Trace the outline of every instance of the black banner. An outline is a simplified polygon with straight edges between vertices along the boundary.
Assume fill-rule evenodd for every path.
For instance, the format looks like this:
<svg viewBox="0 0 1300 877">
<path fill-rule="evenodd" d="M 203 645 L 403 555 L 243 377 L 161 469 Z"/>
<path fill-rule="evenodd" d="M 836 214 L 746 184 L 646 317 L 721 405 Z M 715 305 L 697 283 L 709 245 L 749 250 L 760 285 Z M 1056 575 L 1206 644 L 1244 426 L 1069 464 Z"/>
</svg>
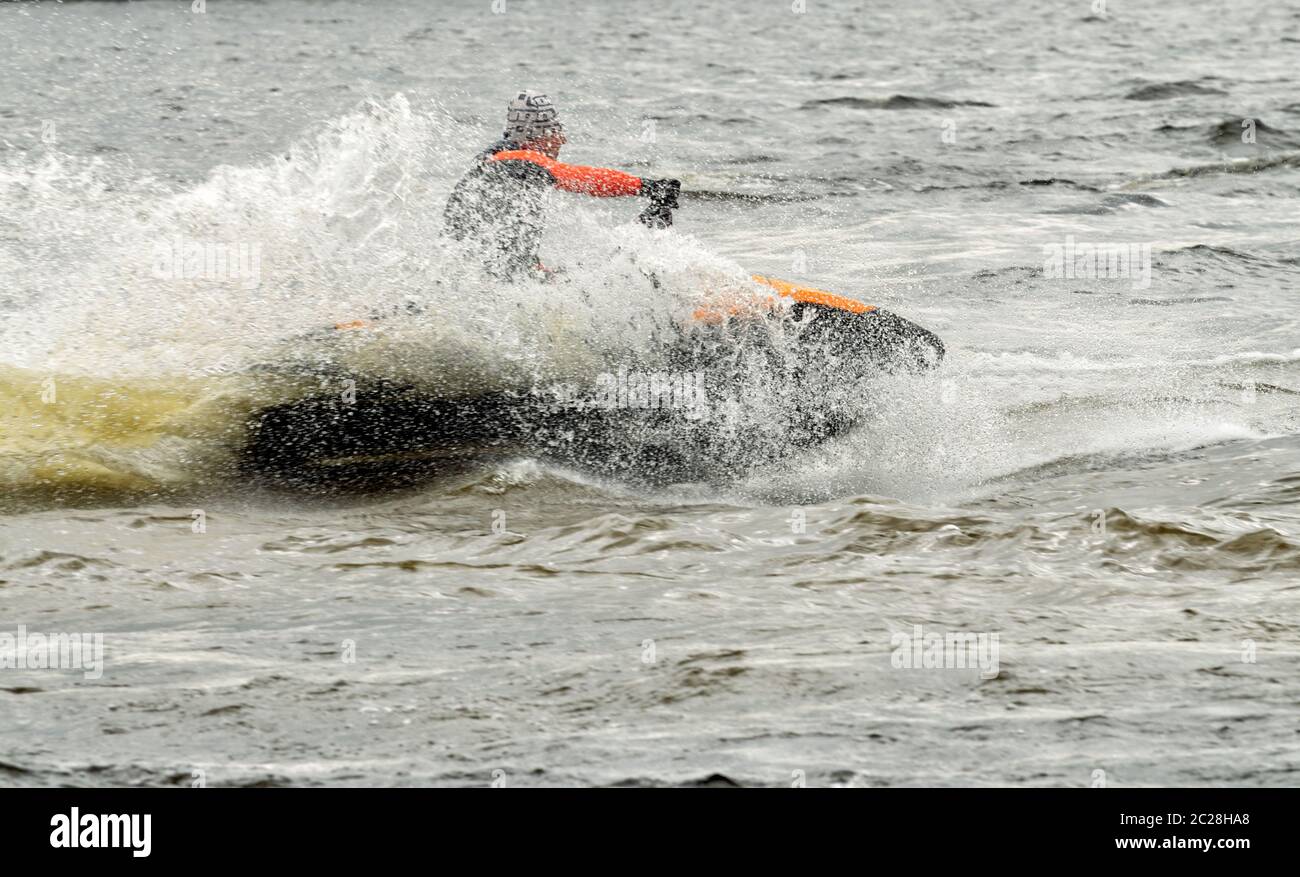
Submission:
<svg viewBox="0 0 1300 877">
<path fill-rule="evenodd" d="M 283 862 L 337 864 L 342 856 L 480 853 L 583 854 L 609 845 L 611 852 L 692 847 L 704 841 L 738 860 L 770 854 L 815 857 L 821 849 L 853 843 L 860 855 L 910 849 L 932 860 L 958 860 L 997 853 L 997 863 L 1107 857 L 1180 862 L 1191 856 L 1226 866 L 1258 851 L 1277 854 L 1291 847 L 1291 810 L 1300 799 L 1295 790 L 1175 789 L 924 789 L 868 790 L 835 789 L 741 790 L 722 796 L 699 789 L 586 790 L 422 789 L 211 789 L 48 789 L 8 790 L 2 795 L 4 848 L 11 857 L 126 863 L 141 859 L 206 864 Z"/>
</svg>

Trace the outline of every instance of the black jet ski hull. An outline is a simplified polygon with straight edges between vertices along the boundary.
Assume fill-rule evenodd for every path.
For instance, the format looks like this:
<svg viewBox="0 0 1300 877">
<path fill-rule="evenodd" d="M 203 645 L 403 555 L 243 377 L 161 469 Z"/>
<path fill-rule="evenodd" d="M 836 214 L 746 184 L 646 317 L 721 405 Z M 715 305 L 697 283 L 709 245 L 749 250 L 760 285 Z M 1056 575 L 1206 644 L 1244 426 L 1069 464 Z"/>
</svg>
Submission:
<svg viewBox="0 0 1300 877">
<path fill-rule="evenodd" d="M 497 392 L 469 398 L 435 398 L 410 387 L 370 382 L 357 375 L 354 395 L 320 395 L 261 410 L 252 418 L 240 463 L 244 473 L 262 483 L 297 489 L 343 491 L 388 489 L 457 473 L 496 459 L 524 455 L 575 466 L 597 473 L 657 483 L 729 479 L 790 449 L 806 449 L 845 433 L 860 422 L 860 409 L 829 390 L 854 392 L 859 383 L 895 371 L 917 372 L 935 368 L 945 355 L 942 342 L 931 331 L 879 308 L 857 313 L 812 302 L 795 302 L 787 324 L 797 333 L 796 362 L 789 362 L 790 344 L 776 350 L 763 320 L 693 328 L 660 364 L 675 373 L 703 374 L 712 411 L 705 417 L 697 411 L 625 405 L 610 407 L 560 403 L 543 391 Z M 779 423 L 765 422 L 762 429 L 721 421 L 716 401 L 738 398 L 738 381 L 754 382 L 754 374 L 735 378 L 736 350 L 773 358 L 770 377 L 762 379 L 764 393 L 776 393 L 775 383 L 786 385 Z"/>
</svg>

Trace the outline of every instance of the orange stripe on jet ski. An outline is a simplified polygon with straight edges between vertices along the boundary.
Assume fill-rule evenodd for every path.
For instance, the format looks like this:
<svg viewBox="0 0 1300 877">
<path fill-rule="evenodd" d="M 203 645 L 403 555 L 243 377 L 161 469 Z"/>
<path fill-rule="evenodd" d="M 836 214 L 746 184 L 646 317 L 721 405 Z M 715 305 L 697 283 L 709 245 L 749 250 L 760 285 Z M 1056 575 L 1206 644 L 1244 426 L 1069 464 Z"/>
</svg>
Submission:
<svg viewBox="0 0 1300 877">
<path fill-rule="evenodd" d="M 874 306 L 868 305 L 858 301 L 813 288 L 797 286 L 787 281 L 752 274 L 752 280 L 775 289 L 781 296 L 791 298 L 799 302 L 817 304 L 857 314 L 869 313 L 878 309 Z"/>
<path fill-rule="evenodd" d="M 373 325 L 370 321 L 358 319 L 352 321 L 335 323 L 334 328 L 337 330 L 345 330 L 359 328 L 365 328 Z"/>
<path fill-rule="evenodd" d="M 774 289 L 781 297 L 790 298 L 797 302 L 820 305 L 856 314 L 867 314 L 879 309 L 875 306 L 867 305 L 858 301 L 813 288 L 801 287 L 786 281 L 752 274 L 751 280 Z M 708 324 L 720 323 L 730 316 L 739 316 L 752 313 L 759 309 L 770 309 L 775 306 L 776 299 L 770 298 L 758 302 L 734 303 L 725 307 L 708 307 L 697 309 L 693 314 L 694 320 Z"/>
</svg>

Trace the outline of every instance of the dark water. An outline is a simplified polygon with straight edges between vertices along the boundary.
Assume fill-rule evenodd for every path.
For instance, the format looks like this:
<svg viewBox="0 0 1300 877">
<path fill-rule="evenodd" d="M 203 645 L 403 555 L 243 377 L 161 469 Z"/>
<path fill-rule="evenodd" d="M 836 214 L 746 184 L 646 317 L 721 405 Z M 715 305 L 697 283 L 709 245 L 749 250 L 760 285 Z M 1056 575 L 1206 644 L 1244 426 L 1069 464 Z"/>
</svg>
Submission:
<svg viewBox="0 0 1300 877">
<path fill-rule="evenodd" d="M 899 9 L 811 0 L 801 16 L 784 3 L 565 4 L 510 1 L 505 8 L 392 3 L 166 4 L 6 4 L 0 11 L 0 482 L 0 633 L 102 634 L 104 671 L 0 669 L 0 783 L 48 784 L 235 784 L 683 784 L 719 774 L 741 784 L 1293 785 L 1300 762 L 1295 720 L 1300 668 L 1300 331 L 1300 103 L 1295 94 L 1300 10 L 1271 2 L 1172 6 L 915 3 Z M 231 472 L 246 414 L 290 391 L 251 367 L 314 353 L 302 332 L 415 298 L 433 311 L 341 352 L 350 367 L 460 392 L 591 375 L 607 352 L 646 346 L 646 315 L 667 314 L 749 271 L 774 274 L 886 306 L 937 331 L 949 348 L 942 370 L 863 383 L 852 435 L 710 483 L 647 486 L 524 458 L 486 464 L 401 493 L 334 499 L 255 490 Z M 504 100 L 520 86 L 548 90 L 569 127 L 565 159 L 681 179 L 686 193 L 675 231 L 655 236 L 630 223 L 637 207 L 557 196 L 543 258 L 569 270 L 557 288 L 491 287 L 450 272 L 436 238 L 442 199 L 472 155 L 495 135 Z M 260 284 L 162 280 L 148 272 L 156 243 L 177 237 L 260 246 Z M 899 668 L 901 638 L 922 632 L 973 634 L 986 647 L 980 667 Z M 1134 254 L 1123 277 L 1052 276 L 1049 254 L 1094 245 Z M 629 254 L 663 279 L 656 289 L 628 266 Z"/>
</svg>

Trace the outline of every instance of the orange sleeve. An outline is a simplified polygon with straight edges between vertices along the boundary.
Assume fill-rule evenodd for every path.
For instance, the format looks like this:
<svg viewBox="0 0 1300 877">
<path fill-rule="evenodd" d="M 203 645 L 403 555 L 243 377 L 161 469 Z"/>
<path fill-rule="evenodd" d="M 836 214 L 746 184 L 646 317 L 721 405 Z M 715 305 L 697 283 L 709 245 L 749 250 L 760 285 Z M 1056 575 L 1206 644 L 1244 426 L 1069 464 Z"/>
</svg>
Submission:
<svg viewBox="0 0 1300 877">
<path fill-rule="evenodd" d="M 560 190 L 602 197 L 633 196 L 640 194 L 642 181 L 639 177 L 612 169 L 565 164 L 529 149 L 498 152 L 492 156 L 492 160 L 524 160 L 540 165 L 554 175 L 556 187 Z"/>
</svg>

